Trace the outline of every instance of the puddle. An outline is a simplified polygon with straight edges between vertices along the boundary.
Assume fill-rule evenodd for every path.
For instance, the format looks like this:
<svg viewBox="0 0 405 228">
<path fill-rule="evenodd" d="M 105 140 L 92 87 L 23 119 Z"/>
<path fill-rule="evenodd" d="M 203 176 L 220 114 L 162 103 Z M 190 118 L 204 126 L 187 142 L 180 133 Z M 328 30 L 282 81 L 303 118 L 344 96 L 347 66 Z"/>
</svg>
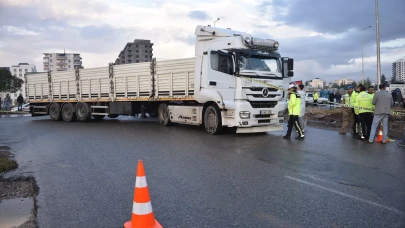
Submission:
<svg viewBox="0 0 405 228">
<path fill-rule="evenodd" d="M 31 216 L 31 212 L 34 207 L 34 202 L 32 198 L 14 198 L 16 199 L 1 200 L 0 203 L 0 228 L 6 228 L 17 227 L 28 221 Z"/>
</svg>

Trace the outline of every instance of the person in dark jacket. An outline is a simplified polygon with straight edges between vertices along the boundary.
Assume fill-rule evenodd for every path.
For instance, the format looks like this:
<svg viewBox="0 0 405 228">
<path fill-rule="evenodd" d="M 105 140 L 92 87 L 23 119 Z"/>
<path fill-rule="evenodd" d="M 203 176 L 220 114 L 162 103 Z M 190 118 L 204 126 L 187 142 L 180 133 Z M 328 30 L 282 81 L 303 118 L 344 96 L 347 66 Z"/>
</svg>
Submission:
<svg viewBox="0 0 405 228">
<path fill-rule="evenodd" d="M 394 90 L 393 89 L 391 94 L 392 96 L 393 102 L 394 108 L 397 100 L 397 92 Z"/>
<path fill-rule="evenodd" d="M 331 104 L 330 103 L 330 107 L 331 109 L 333 104 L 332 103 L 334 102 L 335 96 L 334 92 L 330 92 L 329 95 L 329 100 Z"/>
<path fill-rule="evenodd" d="M 403 97 L 401 92 L 400 90 L 397 94 L 397 98 L 398 106 L 401 106 L 402 105 L 404 101 L 403 102 Z"/>
<path fill-rule="evenodd" d="M 23 98 L 22 94 L 20 94 L 17 99 L 18 105 L 18 111 L 22 111 L 22 107 L 24 102 L 24 98 Z"/>
<path fill-rule="evenodd" d="M 335 96 L 336 100 L 336 103 L 339 103 L 340 105 L 342 97 L 342 96 L 339 91 L 338 91 Z"/>
</svg>

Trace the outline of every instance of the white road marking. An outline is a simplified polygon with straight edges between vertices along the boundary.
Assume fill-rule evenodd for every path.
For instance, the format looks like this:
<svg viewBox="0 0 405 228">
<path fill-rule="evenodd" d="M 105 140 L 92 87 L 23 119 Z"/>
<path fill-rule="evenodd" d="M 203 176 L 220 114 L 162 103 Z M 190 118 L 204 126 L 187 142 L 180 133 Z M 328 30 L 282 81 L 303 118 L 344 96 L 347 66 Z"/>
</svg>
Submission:
<svg viewBox="0 0 405 228">
<path fill-rule="evenodd" d="M 288 176 L 284 176 L 287 178 L 294 181 L 305 184 L 324 190 L 343 196 L 351 199 L 355 200 L 372 205 L 378 207 L 394 212 L 399 213 L 397 214 L 405 215 L 405 213 L 401 211 L 391 207 L 386 206 L 367 200 L 354 196 L 348 194 L 329 188 L 321 186 L 320 185 L 309 182 L 294 177 Z"/>
</svg>

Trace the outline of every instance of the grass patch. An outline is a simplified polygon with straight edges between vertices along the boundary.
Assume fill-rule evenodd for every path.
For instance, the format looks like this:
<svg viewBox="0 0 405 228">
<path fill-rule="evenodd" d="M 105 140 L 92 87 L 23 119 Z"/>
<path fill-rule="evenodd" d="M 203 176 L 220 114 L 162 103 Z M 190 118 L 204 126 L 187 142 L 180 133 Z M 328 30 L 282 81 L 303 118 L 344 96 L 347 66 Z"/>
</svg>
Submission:
<svg viewBox="0 0 405 228">
<path fill-rule="evenodd" d="M 6 172 L 17 168 L 18 166 L 17 162 L 6 157 L 0 157 L 0 173 Z"/>
</svg>

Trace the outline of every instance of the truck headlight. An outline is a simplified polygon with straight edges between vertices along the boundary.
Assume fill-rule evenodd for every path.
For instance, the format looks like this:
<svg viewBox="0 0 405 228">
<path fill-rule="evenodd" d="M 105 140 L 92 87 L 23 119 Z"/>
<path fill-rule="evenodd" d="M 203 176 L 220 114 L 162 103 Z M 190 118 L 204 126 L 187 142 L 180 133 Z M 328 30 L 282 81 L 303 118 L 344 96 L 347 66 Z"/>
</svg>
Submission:
<svg viewBox="0 0 405 228">
<path fill-rule="evenodd" d="M 239 114 L 241 119 L 250 119 L 250 112 L 248 111 L 241 111 Z"/>
<path fill-rule="evenodd" d="M 285 112 L 285 110 L 282 110 L 278 112 L 278 117 L 283 117 Z"/>
</svg>

